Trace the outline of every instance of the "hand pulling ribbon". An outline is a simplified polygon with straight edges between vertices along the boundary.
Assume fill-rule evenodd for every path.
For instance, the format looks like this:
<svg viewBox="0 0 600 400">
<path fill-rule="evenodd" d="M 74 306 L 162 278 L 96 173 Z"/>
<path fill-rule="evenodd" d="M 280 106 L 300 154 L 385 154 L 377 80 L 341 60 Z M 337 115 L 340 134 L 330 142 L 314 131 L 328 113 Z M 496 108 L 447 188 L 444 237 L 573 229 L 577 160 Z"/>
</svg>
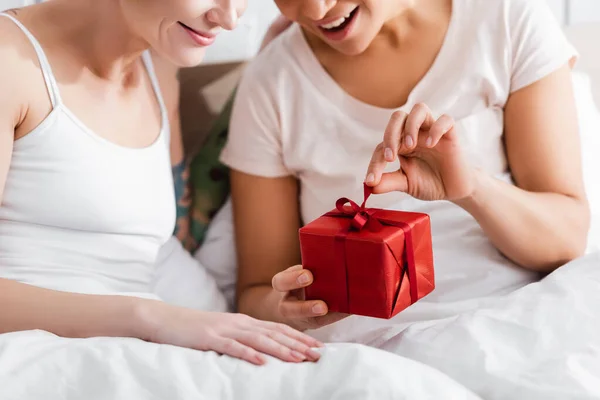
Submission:
<svg viewBox="0 0 600 400">
<path fill-rule="evenodd" d="M 352 218 L 350 230 L 345 230 L 337 234 L 335 239 L 336 253 L 343 255 L 338 258 L 342 268 L 347 271 L 347 263 L 345 253 L 344 245 L 346 238 L 351 231 L 361 231 L 366 228 L 373 232 L 376 232 L 382 229 L 384 225 L 397 227 L 403 230 L 405 239 L 404 252 L 406 259 L 406 272 L 408 276 L 411 301 L 413 305 L 418 299 L 418 293 L 416 269 L 411 227 L 408 223 L 380 218 L 375 215 L 378 210 L 366 208 L 366 202 L 372 193 L 372 189 L 365 184 L 364 187 L 364 198 L 363 202 L 360 206 L 353 201 L 347 198 L 341 198 L 337 200 L 336 205 L 337 212 L 333 211 L 324 215 L 331 217 L 344 218 Z M 402 269 L 402 258 L 398 256 L 394 250 L 388 245 L 388 247 L 394 256 L 398 264 Z M 349 291 L 347 286 L 346 293 L 346 304 L 349 305 Z M 349 204 L 350 208 L 345 206 Z"/>
</svg>

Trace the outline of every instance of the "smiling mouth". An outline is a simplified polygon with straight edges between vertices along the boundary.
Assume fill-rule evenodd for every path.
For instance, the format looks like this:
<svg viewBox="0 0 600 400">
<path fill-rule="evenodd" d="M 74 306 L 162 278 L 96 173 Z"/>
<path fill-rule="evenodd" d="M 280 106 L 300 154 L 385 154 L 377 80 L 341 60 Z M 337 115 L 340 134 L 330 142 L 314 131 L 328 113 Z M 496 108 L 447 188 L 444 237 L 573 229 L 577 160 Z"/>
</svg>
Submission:
<svg viewBox="0 0 600 400">
<path fill-rule="evenodd" d="M 335 21 L 327 24 L 319 25 L 319 28 L 326 32 L 339 32 L 343 30 L 352 22 L 356 15 L 359 8 L 359 5 L 347 15 L 342 17 L 341 17 Z"/>
<path fill-rule="evenodd" d="M 178 21 L 178 24 L 182 26 L 185 29 L 197 35 L 204 37 L 208 39 L 211 39 L 215 36 L 213 35 L 209 35 L 205 33 L 201 32 L 198 31 L 181 22 L 182 21 Z"/>
</svg>

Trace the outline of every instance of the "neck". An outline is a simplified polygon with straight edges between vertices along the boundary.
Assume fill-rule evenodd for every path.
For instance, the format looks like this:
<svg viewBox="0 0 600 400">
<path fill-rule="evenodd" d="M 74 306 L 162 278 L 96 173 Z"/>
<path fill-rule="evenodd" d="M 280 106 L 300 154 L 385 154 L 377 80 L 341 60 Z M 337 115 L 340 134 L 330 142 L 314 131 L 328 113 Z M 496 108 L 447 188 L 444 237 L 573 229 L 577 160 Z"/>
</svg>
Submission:
<svg viewBox="0 0 600 400">
<path fill-rule="evenodd" d="M 96 75 L 104 79 L 121 82 L 130 80 L 139 65 L 139 59 L 142 53 L 149 48 L 149 44 L 131 30 L 127 23 L 118 0 L 80 0 L 76 1 L 68 0 L 54 0 L 48 3 L 48 7 L 56 1 L 55 8 L 62 8 L 56 14 L 69 28 L 65 29 L 66 38 L 74 47 L 89 69 Z"/>
<path fill-rule="evenodd" d="M 388 13 L 389 17 L 383 25 L 377 36 L 376 41 L 382 40 L 396 46 L 400 46 L 406 36 L 418 22 L 423 11 L 429 12 L 422 9 L 429 9 L 429 5 L 430 1 L 426 0 L 396 0 L 389 2 L 389 9 Z"/>
</svg>

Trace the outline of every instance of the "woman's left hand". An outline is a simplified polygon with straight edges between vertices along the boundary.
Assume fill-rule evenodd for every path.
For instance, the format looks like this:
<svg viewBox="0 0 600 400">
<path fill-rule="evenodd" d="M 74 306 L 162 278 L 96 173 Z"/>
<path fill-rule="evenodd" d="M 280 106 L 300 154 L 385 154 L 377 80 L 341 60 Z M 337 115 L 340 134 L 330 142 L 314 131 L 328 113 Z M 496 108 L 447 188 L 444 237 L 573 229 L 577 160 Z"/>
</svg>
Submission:
<svg viewBox="0 0 600 400">
<path fill-rule="evenodd" d="M 441 200 L 457 201 L 471 196 L 474 190 L 475 171 L 467 164 L 462 153 L 454 127 L 454 120 L 446 114 L 435 120 L 429 108 L 423 104 L 417 104 L 409 114 L 400 111 L 394 112 L 386 129 L 383 141 L 374 151 L 365 181 L 367 185 L 373 187 L 373 193 L 385 193 L 393 191 L 405 192 L 415 198 L 428 201 Z M 398 156 L 400 163 L 400 170 L 389 173 L 383 173 L 387 163 L 395 161 Z"/>
</svg>

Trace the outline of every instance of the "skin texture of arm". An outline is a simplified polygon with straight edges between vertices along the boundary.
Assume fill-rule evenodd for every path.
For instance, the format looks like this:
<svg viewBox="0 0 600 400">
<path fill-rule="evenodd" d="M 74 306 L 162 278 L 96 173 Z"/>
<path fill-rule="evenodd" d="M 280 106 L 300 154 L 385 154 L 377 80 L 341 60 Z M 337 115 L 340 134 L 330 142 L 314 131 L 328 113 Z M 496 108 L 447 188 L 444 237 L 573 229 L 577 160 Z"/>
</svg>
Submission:
<svg viewBox="0 0 600 400">
<path fill-rule="evenodd" d="M 300 227 L 300 220 L 298 204 L 298 185 L 296 179 L 292 177 L 272 179 L 253 176 L 233 170 L 231 176 L 235 228 L 238 253 L 238 300 L 240 311 L 261 319 L 280 321 L 277 304 L 282 300 L 282 295 L 272 291 L 271 282 L 274 275 L 286 268 L 300 262 L 300 252 L 297 232 Z M 245 199 L 237 202 L 236 199 Z"/>
<path fill-rule="evenodd" d="M 582 255 L 585 250 L 590 223 L 590 213 L 582 177 L 581 145 L 578 133 L 577 118 L 569 67 L 565 67 L 536 83 L 514 93 L 510 98 L 505 110 L 505 126 L 506 148 L 510 167 L 516 186 L 509 185 L 480 173 L 476 174 L 476 182 L 473 194 L 457 203 L 474 216 L 497 248 L 516 263 L 526 268 L 547 273 Z"/>
<path fill-rule="evenodd" d="M 304 301 L 303 289 L 312 283 L 313 277 L 310 272 L 302 269 L 298 235 L 301 222 L 298 198 L 298 182 L 294 177 L 266 178 L 249 175 L 233 170 L 231 174 L 233 208 L 238 260 L 238 278 L 237 295 L 239 311 L 259 319 L 284 323 L 300 330 L 313 329 L 330 324 L 348 316 L 340 313 L 329 313 L 325 302 L 318 300 Z"/>
</svg>

